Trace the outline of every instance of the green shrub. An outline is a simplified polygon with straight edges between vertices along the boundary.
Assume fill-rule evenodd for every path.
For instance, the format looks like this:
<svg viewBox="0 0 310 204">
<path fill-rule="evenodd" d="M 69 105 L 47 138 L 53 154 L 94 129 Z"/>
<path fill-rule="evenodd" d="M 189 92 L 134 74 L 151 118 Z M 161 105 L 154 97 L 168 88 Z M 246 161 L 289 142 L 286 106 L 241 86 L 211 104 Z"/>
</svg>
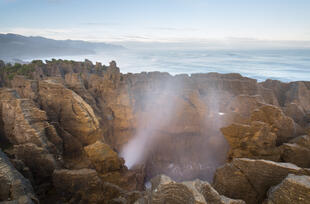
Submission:
<svg viewBox="0 0 310 204">
<path fill-rule="evenodd" d="M 33 64 L 23 64 L 23 65 L 19 63 L 15 63 L 13 66 L 8 64 L 5 67 L 3 71 L 7 74 L 9 80 L 11 80 L 13 79 L 15 75 L 23 75 L 29 78 L 31 77 L 31 75 L 35 70 L 33 66 Z"/>
</svg>

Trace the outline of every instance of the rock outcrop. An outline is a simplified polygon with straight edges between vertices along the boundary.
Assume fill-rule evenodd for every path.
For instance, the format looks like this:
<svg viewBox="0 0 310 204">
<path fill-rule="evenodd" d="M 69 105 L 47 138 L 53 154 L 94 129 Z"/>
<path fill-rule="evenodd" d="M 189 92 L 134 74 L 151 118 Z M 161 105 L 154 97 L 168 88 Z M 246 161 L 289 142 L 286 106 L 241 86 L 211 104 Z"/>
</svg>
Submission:
<svg viewBox="0 0 310 204">
<path fill-rule="evenodd" d="M 4 132 L 6 136 L 11 143 L 15 145 L 28 143 L 32 143 L 38 146 L 48 150 L 56 154 L 62 154 L 62 139 L 58 136 L 54 126 L 48 123 L 47 118 L 45 111 L 40 110 L 31 100 L 27 99 L 22 99 L 15 97 L 11 99 L 6 99 L 4 98 L 0 99 L 2 109 L 1 113 L 4 126 Z"/>
<path fill-rule="evenodd" d="M 296 138 L 280 146 L 282 152 L 281 157 L 283 161 L 295 164 L 298 166 L 306 168 L 310 168 L 310 136 L 308 135 L 304 135 Z"/>
<path fill-rule="evenodd" d="M 254 121 L 248 125 L 246 124 L 233 123 L 233 124 L 227 127 L 221 129 L 221 130 L 228 142 L 230 146 L 230 150 L 228 154 L 228 159 L 230 160 L 234 158 L 245 158 L 262 159 L 266 159 L 275 161 L 279 161 L 280 157 L 280 150 L 276 146 L 277 135 L 271 131 L 271 129 L 269 125 L 263 122 Z"/>
<path fill-rule="evenodd" d="M 17 170 L 32 183 L 33 189 L 31 194 L 42 202 L 93 203 L 160 203 L 164 202 L 189 203 L 245 203 L 241 199 L 249 203 L 269 202 L 296 201 L 297 196 L 304 197 L 300 189 L 305 189 L 299 178 L 285 178 L 288 174 L 309 175 L 310 141 L 310 82 L 295 82 L 287 83 L 271 80 L 259 83 L 254 79 L 243 77 L 239 74 L 222 74 L 214 73 L 170 76 L 170 74 L 157 72 L 134 74 L 122 74 L 114 61 L 107 67 L 97 62 L 95 66 L 88 60 L 81 62 L 62 60 L 45 61 L 34 61 L 19 71 L 18 66 L 10 66 L 0 62 L 0 117 L 0 146 L 11 161 L 10 168 L 5 168 L 15 175 Z M 129 160 L 124 150 L 135 139 L 142 143 L 134 144 L 129 156 L 140 156 L 127 169 L 123 156 Z M 161 176 L 152 180 L 152 189 L 144 192 L 144 182 L 159 174 L 166 174 L 172 178 Z M 278 196 L 295 185 L 297 190 L 290 196 L 284 197 Z M 211 181 L 215 172 L 214 186 L 195 178 Z M 25 202 L 32 199 L 26 192 Z"/>
<path fill-rule="evenodd" d="M 82 202 L 95 203 L 99 203 L 104 201 L 104 196 L 102 188 L 103 184 L 101 180 L 98 176 L 96 171 L 91 169 L 81 169 L 79 170 L 56 170 L 53 175 L 53 184 L 59 193 L 60 195 L 64 195 L 63 201 L 70 201 L 71 203 Z"/>
<path fill-rule="evenodd" d="M 118 156 L 116 152 L 112 150 L 110 146 L 100 141 L 98 141 L 90 145 L 84 147 L 86 154 L 95 168 L 99 176 L 103 181 L 115 184 L 124 189 L 129 190 L 143 190 L 144 174 L 144 169 L 128 170 L 124 164 L 124 160 Z"/>
<path fill-rule="evenodd" d="M 120 199 L 126 203 L 133 203 L 143 195 L 139 191 L 133 191 L 129 192 L 123 189 L 116 185 L 107 182 L 103 182 L 98 175 L 96 171 L 92 169 L 88 169 L 72 170 L 60 169 L 62 170 L 56 170 L 53 175 L 53 183 L 60 196 L 60 198 L 63 202 L 76 203 L 107 203 L 116 202 Z"/>
<path fill-rule="evenodd" d="M 105 144 L 100 141 L 96 141 L 98 142 L 92 144 L 85 147 L 84 148 L 87 155 L 91 161 L 94 165 L 97 171 L 103 174 L 112 171 L 120 170 L 123 166 L 124 164 L 124 160 L 120 159 L 117 154 L 117 153 L 113 151 L 109 145 Z"/>
<path fill-rule="evenodd" d="M 289 174 L 281 183 L 276 186 L 271 188 L 268 192 L 268 199 L 263 203 L 270 204 L 281 204 L 302 203 L 306 203 L 310 201 L 310 176 L 300 176 L 292 174 Z"/>
<path fill-rule="evenodd" d="M 240 116 L 234 118 L 233 121 L 238 121 L 226 127 L 220 129 L 230 145 L 230 149 L 228 155 L 228 160 L 235 158 L 242 158 L 265 159 L 275 161 L 280 161 L 281 155 L 283 150 L 287 150 L 289 147 L 283 143 L 287 142 L 291 139 L 302 133 L 295 122 L 290 117 L 286 116 L 280 108 L 275 106 L 261 103 L 257 104 L 255 99 L 252 106 L 255 109 L 250 109 L 246 106 L 244 111 L 242 106 L 233 110 Z M 280 148 L 279 147 L 282 143 L 284 146 Z M 282 155 L 283 158 L 288 156 Z M 285 145 L 287 148 L 284 148 Z"/>
<path fill-rule="evenodd" d="M 6 89 L 2 89 L 0 93 L 1 121 L 1 141 L 6 141 L 0 145 L 11 148 L 7 151 L 21 171 L 29 168 L 28 172 L 22 172 L 28 175 L 31 180 L 40 199 L 45 200 L 53 190 L 53 188 L 59 188 L 51 183 L 54 170 L 66 167 L 76 169 L 85 168 L 95 168 L 98 172 L 100 182 L 106 184 L 100 190 L 96 189 L 92 195 L 97 197 L 104 192 L 106 188 L 110 186 L 123 192 L 120 186 L 131 190 L 142 189 L 143 179 L 143 171 L 129 171 L 124 165 L 124 161 L 118 157 L 117 153 L 110 148 L 107 144 L 97 141 L 99 139 L 104 140 L 97 117 L 90 106 L 77 94 L 63 85 L 63 81 L 59 78 L 48 79 L 40 82 L 35 86 L 28 85 L 28 80 L 22 77 L 15 77 L 16 82 L 12 83 L 16 90 Z M 68 182 L 74 182 L 75 178 L 68 176 Z M 133 200 L 132 195 L 125 195 L 126 198 Z M 92 198 L 87 198 L 91 202 Z M 113 182 L 110 184 L 105 181 Z"/>
<path fill-rule="evenodd" d="M 102 135 L 100 134 L 99 123 L 92 109 L 81 97 L 71 90 L 66 88 L 59 82 L 51 80 L 40 81 L 39 86 L 39 103 L 46 112 L 50 120 L 54 122 L 58 122 L 62 129 L 69 133 L 74 137 L 78 139 L 83 145 L 87 145 L 93 143 L 97 140 L 101 138 Z"/>
<path fill-rule="evenodd" d="M 232 162 L 227 164 L 220 168 L 218 168 L 215 174 L 213 185 L 214 187 L 219 193 L 231 198 L 237 199 L 241 199 L 250 204 L 253 203 L 261 203 L 266 197 L 266 193 L 269 188 L 280 183 L 288 174 L 305 175 L 309 175 L 309 171 L 306 170 L 289 163 L 278 163 L 270 161 L 264 160 L 238 159 L 234 159 Z"/>
<path fill-rule="evenodd" d="M 272 132 L 276 134 L 277 136 L 277 144 L 281 144 L 288 141 L 293 138 L 296 137 L 297 131 L 296 125 L 293 120 L 285 115 L 281 109 L 275 106 L 269 105 L 265 105 L 253 111 L 251 115 L 251 121 L 259 121 L 267 123 L 270 127 Z"/>
<path fill-rule="evenodd" d="M 0 203 L 7 201 L 8 202 L 22 203 L 26 204 L 39 203 L 38 199 L 37 199 L 33 189 L 30 182 L 25 178 L 24 178 L 22 174 L 17 171 L 9 160 L 9 159 L 0 149 Z"/>
<path fill-rule="evenodd" d="M 47 184 L 49 184 L 51 180 L 51 176 L 54 170 L 62 165 L 62 140 L 58 135 L 53 125 L 49 124 L 45 111 L 39 109 L 31 99 L 21 99 L 17 93 L 9 89 L 2 89 L 0 92 L 0 96 L 1 118 L 3 130 L 1 137 L 5 138 L 7 144 L 6 148 L 10 149 L 10 153 L 12 157 L 22 162 L 25 168 L 29 168 L 33 176 L 34 182 L 44 193 L 44 189 L 48 190 Z"/>
<path fill-rule="evenodd" d="M 185 203 L 192 204 L 205 204 L 209 203 L 220 204 L 245 204 L 245 202 L 241 200 L 234 200 L 218 194 L 211 186 L 208 182 L 204 182 L 199 180 L 183 182 L 182 183 L 178 183 L 174 181 L 170 178 L 164 175 L 159 175 L 151 180 L 152 185 L 150 190 L 144 197 L 140 199 L 136 202 L 137 204 L 152 203 L 156 204 L 163 203 L 177 203 L 181 204 Z"/>
</svg>

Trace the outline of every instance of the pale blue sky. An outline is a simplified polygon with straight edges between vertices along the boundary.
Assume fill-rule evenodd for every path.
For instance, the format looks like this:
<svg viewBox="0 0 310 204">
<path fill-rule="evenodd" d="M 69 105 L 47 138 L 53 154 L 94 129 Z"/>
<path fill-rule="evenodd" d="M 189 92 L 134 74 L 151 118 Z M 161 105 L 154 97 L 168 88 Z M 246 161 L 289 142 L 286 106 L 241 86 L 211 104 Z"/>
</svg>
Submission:
<svg viewBox="0 0 310 204">
<path fill-rule="evenodd" d="M 97 41 L 130 41 L 134 40 L 143 41 L 199 41 L 203 40 L 244 38 L 266 40 L 310 40 L 310 0 L 0 0 L 0 33 L 11 32 L 26 35 L 39 35 L 59 39 L 79 39 Z"/>
</svg>

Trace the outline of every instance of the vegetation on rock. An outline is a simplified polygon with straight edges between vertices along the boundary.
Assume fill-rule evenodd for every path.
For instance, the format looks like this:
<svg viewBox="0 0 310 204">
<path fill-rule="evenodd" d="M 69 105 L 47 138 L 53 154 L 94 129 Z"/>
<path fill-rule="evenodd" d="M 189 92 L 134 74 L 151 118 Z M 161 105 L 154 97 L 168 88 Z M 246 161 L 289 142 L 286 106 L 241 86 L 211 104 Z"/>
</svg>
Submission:
<svg viewBox="0 0 310 204">
<path fill-rule="evenodd" d="M 0 71 L 7 75 L 9 80 L 11 80 L 13 79 L 15 75 L 22 75 L 28 77 L 26 78 L 31 78 L 31 73 L 35 71 L 34 66 L 31 64 L 25 64 L 15 63 L 14 65 L 8 64 L 6 64 L 4 68 Z"/>
</svg>

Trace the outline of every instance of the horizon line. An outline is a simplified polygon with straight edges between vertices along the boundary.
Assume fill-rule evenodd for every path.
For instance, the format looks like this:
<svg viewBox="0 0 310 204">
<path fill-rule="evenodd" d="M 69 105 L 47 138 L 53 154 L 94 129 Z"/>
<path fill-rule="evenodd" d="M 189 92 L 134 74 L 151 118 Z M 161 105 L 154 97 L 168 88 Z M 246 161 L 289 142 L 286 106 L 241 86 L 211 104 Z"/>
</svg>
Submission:
<svg viewBox="0 0 310 204">
<path fill-rule="evenodd" d="M 113 42 L 122 43 L 120 42 L 129 43 L 197 43 L 224 42 L 226 41 L 244 43 L 259 42 L 264 43 L 262 42 L 269 43 L 300 43 L 304 42 L 306 43 L 310 43 L 310 38 L 309 40 L 301 39 L 303 40 L 291 39 L 284 39 L 286 40 L 280 39 L 281 40 L 275 39 L 262 39 L 250 37 L 234 37 L 234 36 L 219 38 L 182 38 L 174 39 L 164 38 L 158 39 L 153 38 L 153 39 L 149 38 L 131 39 L 130 38 L 126 39 L 125 38 L 121 39 L 107 39 L 96 40 L 81 38 L 73 38 L 53 37 L 45 35 L 35 34 L 27 34 L 12 32 L 1 32 L 0 30 L 0 34 L 7 35 L 11 34 L 16 35 L 18 35 L 26 37 L 40 37 L 55 40 L 60 40 L 64 41 L 68 40 L 75 41 L 83 41 L 87 42 L 100 43 L 109 42 L 109 43 Z"/>
</svg>

